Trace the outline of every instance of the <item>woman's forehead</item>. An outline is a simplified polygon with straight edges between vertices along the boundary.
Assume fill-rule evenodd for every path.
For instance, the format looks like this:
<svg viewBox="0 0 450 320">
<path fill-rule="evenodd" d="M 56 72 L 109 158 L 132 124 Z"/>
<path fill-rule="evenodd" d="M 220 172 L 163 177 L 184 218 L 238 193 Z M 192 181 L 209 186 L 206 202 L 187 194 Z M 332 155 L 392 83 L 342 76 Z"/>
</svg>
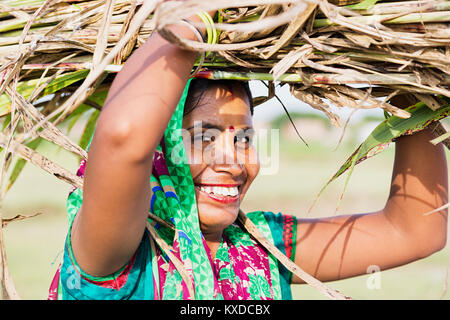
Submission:
<svg viewBox="0 0 450 320">
<path fill-rule="evenodd" d="M 190 112 L 184 116 L 183 123 L 183 127 L 186 128 L 193 126 L 194 122 L 199 121 L 203 121 L 222 127 L 226 128 L 230 126 L 239 127 L 252 127 L 252 118 L 246 95 L 239 92 L 233 92 L 220 88 L 212 88 L 207 91 L 198 105 Z"/>
</svg>

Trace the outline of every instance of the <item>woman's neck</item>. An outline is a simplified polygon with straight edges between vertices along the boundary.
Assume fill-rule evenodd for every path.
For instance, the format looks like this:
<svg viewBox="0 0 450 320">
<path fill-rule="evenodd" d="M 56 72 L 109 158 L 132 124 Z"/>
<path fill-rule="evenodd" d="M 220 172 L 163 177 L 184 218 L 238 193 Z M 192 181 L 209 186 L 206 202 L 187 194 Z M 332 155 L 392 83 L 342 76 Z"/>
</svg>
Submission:
<svg viewBox="0 0 450 320">
<path fill-rule="evenodd" d="M 214 259 L 217 251 L 222 241 L 223 230 L 219 232 L 209 233 L 203 233 L 203 235 L 205 239 L 207 245 L 210 250 L 212 259 Z"/>
</svg>

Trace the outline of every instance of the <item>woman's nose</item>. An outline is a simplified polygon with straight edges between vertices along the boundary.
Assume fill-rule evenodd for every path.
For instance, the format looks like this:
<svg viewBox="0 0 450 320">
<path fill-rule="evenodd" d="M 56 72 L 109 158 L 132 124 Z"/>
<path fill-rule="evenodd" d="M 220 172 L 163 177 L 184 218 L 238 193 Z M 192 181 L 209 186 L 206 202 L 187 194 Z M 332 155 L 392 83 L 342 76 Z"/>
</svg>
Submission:
<svg viewBox="0 0 450 320">
<path fill-rule="evenodd" d="M 234 141 L 234 134 L 230 132 L 225 132 L 214 142 L 212 162 L 211 164 L 216 171 L 226 171 L 234 175 L 238 175 L 242 173 L 243 169 L 243 165 L 238 154 Z"/>
</svg>

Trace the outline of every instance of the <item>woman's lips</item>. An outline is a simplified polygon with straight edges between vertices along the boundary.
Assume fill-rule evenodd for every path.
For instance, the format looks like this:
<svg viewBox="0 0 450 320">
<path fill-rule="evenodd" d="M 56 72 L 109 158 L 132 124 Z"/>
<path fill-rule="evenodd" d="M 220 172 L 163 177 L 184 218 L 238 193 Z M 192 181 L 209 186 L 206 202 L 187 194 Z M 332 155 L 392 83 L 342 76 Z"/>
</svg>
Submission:
<svg viewBox="0 0 450 320">
<path fill-rule="evenodd" d="M 239 185 L 233 184 L 222 184 L 218 185 L 214 184 L 204 184 L 200 185 L 195 185 L 195 187 L 200 193 L 205 195 L 214 200 L 221 203 L 226 204 L 232 203 L 238 201 L 240 197 Z M 227 188 L 227 191 L 224 192 L 229 194 L 228 195 L 218 194 L 217 192 L 213 192 L 219 190 L 223 191 L 223 189 L 216 189 L 218 188 Z M 234 194 L 230 195 L 229 192 L 234 192 Z"/>
</svg>

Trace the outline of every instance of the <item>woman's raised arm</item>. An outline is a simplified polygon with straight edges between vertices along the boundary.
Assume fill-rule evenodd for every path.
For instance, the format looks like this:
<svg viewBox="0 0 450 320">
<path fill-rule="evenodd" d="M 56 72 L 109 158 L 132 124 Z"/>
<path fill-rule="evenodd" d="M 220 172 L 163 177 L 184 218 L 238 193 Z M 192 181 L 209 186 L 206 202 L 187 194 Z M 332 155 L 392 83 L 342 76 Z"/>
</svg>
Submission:
<svg viewBox="0 0 450 320">
<path fill-rule="evenodd" d="M 434 136 L 429 128 L 410 136 L 400 137 L 396 143 L 395 159 L 389 197 L 384 209 L 373 213 L 337 216 L 323 219 L 299 219 L 296 255 L 296 263 L 312 275 L 323 281 L 331 281 L 366 274 L 368 266 L 375 266 L 382 270 L 402 265 L 427 256 L 443 248 L 446 244 L 447 228 L 447 209 L 427 216 L 423 214 L 448 203 L 448 187 L 447 164 L 443 144 L 434 146 L 429 142 Z M 294 279 L 294 283 L 304 283 L 299 279 Z"/>
<path fill-rule="evenodd" d="M 183 50 L 169 43 L 155 32 L 146 43 L 132 54 L 114 80 L 99 119 L 90 150 L 84 178 L 83 204 L 73 224 L 71 236 L 73 250 L 76 260 L 83 270 L 89 274 L 96 276 L 108 275 L 120 269 L 135 253 L 143 236 L 150 205 L 150 179 L 153 154 L 179 101 L 198 53 Z M 172 31 L 182 37 L 197 40 L 195 34 L 187 27 L 172 26 Z"/>
</svg>

